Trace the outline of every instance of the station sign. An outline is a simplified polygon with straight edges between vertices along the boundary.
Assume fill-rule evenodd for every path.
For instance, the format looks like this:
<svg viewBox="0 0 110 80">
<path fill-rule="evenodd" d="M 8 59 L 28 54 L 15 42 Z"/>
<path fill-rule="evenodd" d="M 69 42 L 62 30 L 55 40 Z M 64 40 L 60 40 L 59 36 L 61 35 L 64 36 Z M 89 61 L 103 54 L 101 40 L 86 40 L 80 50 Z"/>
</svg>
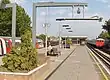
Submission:
<svg viewBox="0 0 110 80">
<path fill-rule="evenodd" d="M 69 25 L 67 24 L 63 24 L 62 27 L 69 27 Z"/>
</svg>

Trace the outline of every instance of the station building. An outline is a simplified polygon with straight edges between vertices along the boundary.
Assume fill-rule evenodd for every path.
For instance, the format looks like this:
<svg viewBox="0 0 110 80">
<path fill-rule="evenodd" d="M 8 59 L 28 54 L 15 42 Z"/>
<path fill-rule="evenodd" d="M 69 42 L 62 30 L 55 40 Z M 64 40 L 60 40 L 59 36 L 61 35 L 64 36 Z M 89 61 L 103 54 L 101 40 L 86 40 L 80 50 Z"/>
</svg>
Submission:
<svg viewBox="0 0 110 80">
<path fill-rule="evenodd" d="M 87 40 L 87 36 L 63 36 L 61 37 L 66 39 L 67 38 L 71 39 L 72 43 L 75 44 L 82 45 L 80 44 L 85 44 Z"/>
</svg>

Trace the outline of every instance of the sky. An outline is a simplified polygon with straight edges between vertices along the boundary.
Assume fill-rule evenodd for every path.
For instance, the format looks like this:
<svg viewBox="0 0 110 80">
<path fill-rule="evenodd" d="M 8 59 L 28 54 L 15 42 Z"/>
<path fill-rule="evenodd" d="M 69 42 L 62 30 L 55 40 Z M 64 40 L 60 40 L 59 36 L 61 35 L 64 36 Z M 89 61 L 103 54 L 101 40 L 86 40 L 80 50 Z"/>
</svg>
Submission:
<svg viewBox="0 0 110 80">
<path fill-rule="evenodd" d="M 103 17 L 103 21 L 102 22 L 94 21 L 64 21 L 60 22 L 56 21 L 56 18 L 72 18 L 72 8 L 70 7 L 60 7 L 60 8 L 58 7 L 40 8 L 37 9 L 37 23 L 36 21 L 37 25 L 36 27 L 37 33 L 35 34 L 40 34 L 45 33 L 45 27 L 44 29 L 43 24 L 47 22 L 48 23 L 49 23 L 48 31 L 48 35 L 51 36 L 58 36 L 59 34 L 59 25 L 61 29 L 61 35 L 64 36 L 70 36 L 68 35 L 75 36 L 88 36 L 89 39 L 91 39 L 95 38 L 100 34 L 103 29 L 102 28 L 103 23 L 104 25 L 104 21 L 109 19 L 110 18 L 109 14 L 110 16 L 110 0 L 10 0 L 12 3 L 15 2 L 23 7 L 27 13 L 31 18 L 32 21 L 32 6 L 33 2 L 50 2 L 48 1 L 55 2 L 81 2 L 88 3 L 88 7 L 86 7 L 84 12 L 85 12 L 84 18 L 89 18 L 93 16 L 98 16 Z M 74 18 L 81 18 L 83 17 L 82 13 L 82 9 L 83 8 L 79 7 L 81 11 L 80 15 L 79 13 L 78 15 L 77 12 L 78 7 L 75 7 L 74 10 Z M 69 24 L 69 27 L 70 25 L 72 31 L 73 31 L 72 33 L 68 33 L 68 32 L 69 31 L 64 28 L 62 28 L 63 23 L 64 24 Z"/>
</svg>

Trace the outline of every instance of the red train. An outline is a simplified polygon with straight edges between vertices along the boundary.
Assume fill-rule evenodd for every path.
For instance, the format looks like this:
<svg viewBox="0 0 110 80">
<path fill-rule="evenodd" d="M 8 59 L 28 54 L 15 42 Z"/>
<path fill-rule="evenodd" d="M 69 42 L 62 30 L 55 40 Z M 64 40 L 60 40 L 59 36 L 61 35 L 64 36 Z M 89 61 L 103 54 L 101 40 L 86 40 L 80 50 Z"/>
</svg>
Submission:
<svg viewBox="0 0 110 80">
<path fill-rule="evenodd" d="M 105 41 L 105 40 L 101 38 L 97 38 L 99 39 L 96 39 L 96 47 L 100 47 L 98 48 L 104 47 Z"/>
<path fill-rule="evenodd" d="M 1 56 L 6 54 L 10 52 L 12 48 L 12 40 L 7 38 L 0 38 L 0 54 Z M 43 41 L 41 40 L 37 40 L 36 43 L 36 48 L 43 48 L 44 46 L 43 45 Z M 21 42 L 21 40 L 15 40 L 15 45 L 19 45 Z"/>
<path fill-rule="evenodd" d="M 10 52 L 12 47 L 12 43 L 10 39 L 2 38 L 0 38 L 0 55 L 4 55 Z"/>
<path fill-rule="evenodd" d="M 87 43 L 92 45 L 98 48 L 101 48 L 105 46 L 105 40 L 101 38 L 99 38 L 95 40 L 91 40 L 87 42 Z"/>
</svg>

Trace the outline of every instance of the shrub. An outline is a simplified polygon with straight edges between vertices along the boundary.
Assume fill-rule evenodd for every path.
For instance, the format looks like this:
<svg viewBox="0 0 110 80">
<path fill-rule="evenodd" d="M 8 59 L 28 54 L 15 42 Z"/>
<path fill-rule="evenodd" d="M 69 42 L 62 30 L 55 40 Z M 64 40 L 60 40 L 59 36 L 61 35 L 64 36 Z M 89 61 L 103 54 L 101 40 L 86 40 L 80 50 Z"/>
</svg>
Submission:
<svg viewBox="0 0 110 80">
<path fill-rule="evenodd" d="M 69 39 L 67 39 L 66 41 L 66 45 L 67 44 L 71 45 L 72 43 L 73 42 Z"/>
<path fill-rule="evenodd" d="M 33 48 L 32 43 L 31 33 L 30 30 L 25 29 L 23 35 L 21 36 L 21 40 L 22 44 L 21 42 L 20 46 L 16 47 L 13 47 L 10 53 L 5 56 L 2 60 L 3 61 L 3 65 L 1 67 L 8 70 L 8 71 L 15 72 L 27 72 L 37 67 L 38 65 L 37 52 L 35 48 Z"/>
</svg>

